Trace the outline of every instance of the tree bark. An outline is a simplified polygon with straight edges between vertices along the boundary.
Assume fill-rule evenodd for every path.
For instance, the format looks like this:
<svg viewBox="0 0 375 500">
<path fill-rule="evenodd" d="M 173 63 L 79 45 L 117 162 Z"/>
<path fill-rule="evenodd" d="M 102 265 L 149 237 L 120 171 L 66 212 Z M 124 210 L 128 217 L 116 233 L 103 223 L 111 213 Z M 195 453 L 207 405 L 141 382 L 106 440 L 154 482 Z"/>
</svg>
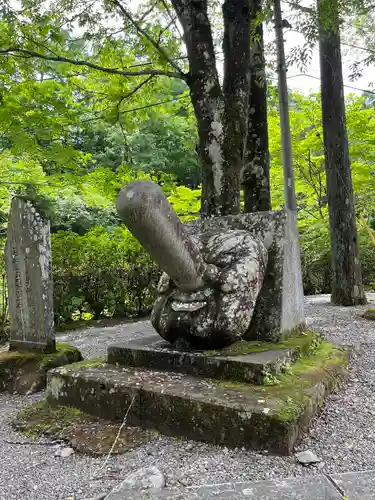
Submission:
<svg viewBox="0 0 375 500">
<path fill-rule="evenodd" d="M 252 26 L 251 33 L 250 70 L 250 80 L 248 130 L 243 176 L 244 204 L 245 212 L 267 211 L 271 209 L 269 169 L 269 155 L 267 109 L 267 86 L 265 68 L 263 26 L 257 20 L 262 8 L 260 0 L 254 0 L 251 11 L 251 22 Z"/>
<path fill-rule="evenodd" d="M 338 6 L 336 0 L 318 0 L 321 82 L 322 117 L 325 155 L 325 164 L 331 239 L 332 253 L 332 294 L 331 299 L 334 304 L 348 306 L 365 303 L 366 299 L 363 287 L 358 245 L 355 211 L 346 122 L 340 42 Z"/>
<path fill-rule="evenodd" d="M 224 78 L 223 87 L 225 100 L 224 127 L 225 138 L 224 145 L 224 189 L 222 199 L 223 211 L 228 214 L 240 212 L 240 190 L 243 171 L 248 130 L 248 114 L 250 82 L 250 0 L 226 0 L 223 5 L 224 31 L 223 47 L 224 59 Z"/>
<path fill-rule="evenodd" d="M 202 165 L 202 194 L 201 215 L 204 217 L 239 213 L 240 207 L 240 180 L 242 172 L 244 152 L 247 129 L 247 115 L 249 84 L 250 31 L 249 26 L 250 0 L 226 0 L 223 5 L 224 25 L 224 42 L 225 72 L 223 90 L 220 84 L 217 70 L 210 23 L 207 11 L 207 0 L 171 0 L 183 29 L 189 64 L 189 72 L 187 78 L 198 126 L 199 148 Z"/>
</svg>

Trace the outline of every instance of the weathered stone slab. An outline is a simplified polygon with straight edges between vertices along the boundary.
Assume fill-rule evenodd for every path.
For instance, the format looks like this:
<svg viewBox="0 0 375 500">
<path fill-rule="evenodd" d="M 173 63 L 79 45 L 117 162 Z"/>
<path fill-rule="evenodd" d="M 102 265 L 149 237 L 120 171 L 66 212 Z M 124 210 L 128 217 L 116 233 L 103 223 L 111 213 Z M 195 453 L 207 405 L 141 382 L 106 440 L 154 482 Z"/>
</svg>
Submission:
<svg viewBox="0 0 375 500">
<path fill-rule="evenodd" d="M 275 453 L 288 454 L 301 434 L 307 427 L 312 417 L 322 405 L 327 394 L 338 386 L 345 374 L 346 353 L 340 349 L 325 345 L 320 352 L 310 358 L 305 366 L 302 359 L 291 368 L 292 372 L 280 378 L 277 385 L 267 387 L 241 383 L 223 382 L 195 377 L 180 373 L 163 372 L 139 368 L 122 368 L 109 365 L 105 367 L 89 367 L 61 368 L 48 372 L 47 394 L 50 401 L 65 405 L 75 406 L 89 413 L 109 419 L 121 420 L 128 411 L 128 425 L 137 425 L 158 430 L 167 435 L 183 436 L 189 439 L 207 441 L 232 447 L 244 447 L 258 449 L 266 448 Z"/>
<path fill-rule="evenodd" d="M 10 349 L 24 349 L 55 350 L 55 342 L 53 308 L 52 267 L 50 232 L 50 223 L 43 220 L 30 203 L 15 197 L 12 202 L 7 234 L 6 255 L 7 278 L 9 291 L 10 337 Z"/>
<path fill-rule="evenodd" d="M 368 471 L 366 472 L 357 472 L 332 475 L 331 478 L 338 486 L 349 500 L 373 500 L 375 497 L 375 471 Z"/>
<path fill-rule="evenodd" d="M 299 246 L 299 237 L 295 220 L 295 214 L 287 210 L 242 214 L 234 216 L 217 217 L 192 223 L 189 227 L 191 233 L 216 231 L 221 230 L 245 230 L 259 238 L 264 244 L 268 251 L 268 261 L 265 275 L 261 289 L 257 298 L 249 329 L 243 338 L 247 340 L 269 340 L 273 342 L 279 342 L 292 331 L 304 325 L 304 301 Z"/>
<path fill-rule="evenodd" d="M 321 340 L 317 335 L 310 333 L 306 335 L 298 335 L 276 348 L 277 344 L 241 341 L 223 350 L 202 352 L 196 351 L 189 352 L 173 348 L 170 344 L 155 336 L 134 340 L 122 345 L 112 346 L 108 348 L 107 360 L 109 364 L 173 371 L 206 378 L 220 379 L 261 384 L 265 383 L 270 376 L 277 376 L 302 353 L 307 353 L 312 343 L 316 346 Z"/>
<path fill-rule="evenodd" d="M 340 500 L 342 497 L 339 492 L 324 475 L 313 476 L 309 476 L 279 480 L 223 484 L 198 487 L 192 488 L 169 490 L 163 490 L 159 492 L 153 492 L 145 490 L 140 492 L 126 492 L 126 496 L 113 492 L 108 495 L 108 500 L 143 500 Z M 349 496 L 350 500 L 353 498 Z"/>
</svg>

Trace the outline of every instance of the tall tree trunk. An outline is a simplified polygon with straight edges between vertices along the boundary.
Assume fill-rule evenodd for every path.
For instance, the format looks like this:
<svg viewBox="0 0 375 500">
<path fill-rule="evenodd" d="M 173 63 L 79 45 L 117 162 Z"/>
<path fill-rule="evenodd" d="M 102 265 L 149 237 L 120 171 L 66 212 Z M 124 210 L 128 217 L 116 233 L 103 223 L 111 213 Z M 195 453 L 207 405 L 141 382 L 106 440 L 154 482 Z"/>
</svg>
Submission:
<svg viewBox="0 0 375 500">
<path fill-rule="evenodd" d="M 332 294 L 331 299 L 334 304 L 347 306 L 366 303 L 363 287 L 359 254 L 353 191 L 346 123 L 339 26 L 339 17 L 337 0 L 318 0 L 320 52 L 322 112 L 326 176 L 332 252 Z"/>
<path fill-rule="evenodd" d="M 224 29 L 223 49 L 224 57 L 224 79 L 223 86 L 225 101 L 225 136 L 224 147 L 225 169 L 224 174 L 225 180 L 223 202 L 224 213 L 238 213 L 240 209 L 240 190 L 243 171 L 248 130 L 248 113 L 250 81 L 250 0 L 225 0 L 223 7 Z"/>
<path fill-rule="evenodd" d="M 271 209 L 269 170 L 269 155 L 267 113 L 267 86 L 265 68 L 263 25 L 257 21 L 261 12 L 261 0 L 254 0 L 251 11 L 251 25 L 250 78 L 248 130 L 243 176 L 244 202 L 245 212 L 267 211 Z"/>
<path fill-rule="evenodd" d="M 218 76 L 210 23 L 207 12 L 207 2 L 184 2 L 180 0 L 171 0 L 183 28 L 189 63 L 188 83 L 190 90 L 198 127 L 199 143 L 199 150 L 202 166 L 202 194 L 201 213 L 205 216 L 219 214 L 221 202 L 222 181 L 223 145 L 224 139 L 223 128 L 224 100 Z"/>
<path fill-rule="evenodd" d="M 199 148 L 202 165 L 202 198 L 201 213 L 203 217 L 238 213 L 240 209 L 240 182 L 247 128 L 248 108 L 250 40 L 249 18 L 250 14 L 250 0 L 226 0 L 223 5 L 224 25 L 224 41 L 223 45 L 225 61 L 223 90 L 220 84 L 217 70 L 210 23 L 207 11 L 207 0 L 171 0 L 183 28 L 189 63 L 188 83 L 197 120 L 199 139 Z"/>
</svg>

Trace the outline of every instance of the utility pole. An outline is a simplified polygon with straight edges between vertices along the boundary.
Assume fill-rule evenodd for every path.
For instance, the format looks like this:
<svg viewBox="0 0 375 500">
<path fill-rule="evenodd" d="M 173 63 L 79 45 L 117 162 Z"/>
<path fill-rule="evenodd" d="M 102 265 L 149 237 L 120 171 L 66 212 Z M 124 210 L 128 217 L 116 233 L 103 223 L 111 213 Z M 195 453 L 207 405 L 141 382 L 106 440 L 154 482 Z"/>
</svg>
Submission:
<svg viewBox="0 0 375 500">
<path fill-rule="evenodd" d="M 294 176 L 290 127 L 288 96 L 285 56 L 283 33 L 283 25 L 280 0 L 274 0 L 274 9 L 275 27 L 277 51 L 278 88 L 280 115 L 281 143 L 282 145 L 282 159 L 284 178 L 284 188 L 285 204 L 287 208 L 293 212 L 297 211 Z"/>
<path fill-rule="evenodd" d="M 304 324 L 305 320 L 304 313 L 304 295 L 301 264 L 298 224 L 297 223 L 297 210 L 294 177 L 289 112 L 285 57 L 283 34 L 283 25 L 280 0 L 274 0 L 274 12 L 277 52 L 278 74 L 279 101 L 282 157 L 284 180 L 284 189 L 286 220 L 286 228 L 285 239 L 286 251 L 289 256 L 288 271 L 287 276 L 283 284 L 284 288 L 291 290 L 295 298 L 294 302 L 288 312 L 287 316 L 295 319 L 295 324 Z"/>
</svg>

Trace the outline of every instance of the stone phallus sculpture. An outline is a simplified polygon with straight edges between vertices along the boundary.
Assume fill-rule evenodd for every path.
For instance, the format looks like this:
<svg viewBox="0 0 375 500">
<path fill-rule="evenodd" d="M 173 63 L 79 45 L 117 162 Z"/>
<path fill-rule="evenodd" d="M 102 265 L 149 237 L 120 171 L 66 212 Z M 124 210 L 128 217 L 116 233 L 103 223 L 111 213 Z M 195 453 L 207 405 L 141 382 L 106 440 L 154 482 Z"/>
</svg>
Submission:
<svg viewBox="0 0 375 500">
<path fill-rule="evenodd" d="M 258 294 L 262 286 L 267 264 L 267 249 L 259 238 L 245 230 L 224 230 L 201 232 L 191 236 L 187 227 L 183 225 L 159 186 L 151 181 L 142 180 L 130 183 L 118 194 L 117 207 L 119 215 L 132 233 L 156 261 L 163 272 L 158 287 L 158 296 L 154 305 L 151 317 L 153 327 L 164 339 L 173 344 L 181 342 L 194 348 L 219 348 L 241 339 L 248 330 Z"/>
</svg>

